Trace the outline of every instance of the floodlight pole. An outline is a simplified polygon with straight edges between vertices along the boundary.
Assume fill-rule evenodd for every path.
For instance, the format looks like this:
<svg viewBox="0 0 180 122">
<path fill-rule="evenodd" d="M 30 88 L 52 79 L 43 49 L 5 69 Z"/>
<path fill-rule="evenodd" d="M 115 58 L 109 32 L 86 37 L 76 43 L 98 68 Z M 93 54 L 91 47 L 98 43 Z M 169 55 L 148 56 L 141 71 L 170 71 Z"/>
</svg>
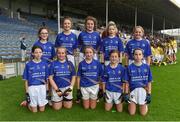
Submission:
<svg viewBox="0 0 180 122">
<path fill-rule="evenodd" d="M 174 28 L 172 24 L 172 27 L 171 36 L 173 36 L 173 28 Z"/>
<path fill-rule="evenodd" d="M 152 15 L 152 24 L 151 33 L 153 37 L 154 25 L 154 15 Z"/>
<path fill-rule="evenodd" d="M 135 26 L 137 26 L 137 6 L 135 9 Z"/>
<path fill-rule="evenodd" d="M 58 33 L 60 33 L 60 0 L 57 0 L 57 4 L 58 12 L 57 11 L 58 15 Z"/>
<path fill-rule="evenodd" d="M 163 39 L 164 37 L 165 33 L 164 35 L 165 31 L 165 18 L 164 16 L 163 23 Z"/>
<path fill-rule="evenodd" d="M 108 0 L 106 0 L 106 28 L 108 25 L 108 12 L 109 14 L 108 10 L 109 12 L 108 8 L 109 4 L 108 6 Z"/>
</svg>

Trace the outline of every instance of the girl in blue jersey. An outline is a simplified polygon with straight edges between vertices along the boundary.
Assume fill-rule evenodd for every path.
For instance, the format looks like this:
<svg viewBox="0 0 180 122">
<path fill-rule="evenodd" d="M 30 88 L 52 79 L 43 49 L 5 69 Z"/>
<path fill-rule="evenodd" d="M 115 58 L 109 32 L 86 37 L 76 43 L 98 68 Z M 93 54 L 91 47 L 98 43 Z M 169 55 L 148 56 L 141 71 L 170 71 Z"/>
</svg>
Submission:
<svg viewBox="0 0 180 122">
<path fill-rule="evenodd" d="M 75 54 L 77 47 L 77 36 L 73 33 L 71 32 L 72 22 L 73 24 L 72 19 L 73 18 L 68 17 L 64 17 L 63 22 L 63 32 L 57 35 L 55 43 L 55 46 L 56 48 L 62 46 L 60 47 L 65 47 L 67 50 L 67 56 L 68 60 L 72 62 L 75 67 L 74 53 Z"/>
<path fill-rule="evenodd" d="M 95 53 L 93 47 L 87 46 L 84 51 L 85 57 L 85 59 L 81 62 L 80 63 L 78 68 L 77 81 L 77 86 L 78 92 L 80 92 L 81 92 L 83 101 L 83 107 L 86 109 L 90 109 L 88 108 L 95 109 L 96 107 L 96 102 L 99 89 L 99 82 L 102 75 L 102 67 L 99 61 L 93 59 L 94 53 Z"/>
<path fill-rule="evenodd" d="M 35 46 L 32 48 L 32 52 L 33 60 L 28 62 L 25 67 L 23 75 L 23 79 L 25 80 L 25 86 L 26 96 L 26 100 L 28 104 L 28 108 L 33 112 L 37 112 L 39 106 L 39 111 L 43 112 L 45 110 L 45 106 L 48 102 L 46 99 L 46 84 L 48 77 L 48 64 L 45 62 L 41 60 L 42 54 L 43 51 L 41 47 Z"/>
<path fill-rule="evenodd" d="M 79 42 L 78 42 L 80 49 L 80 57 L 79 62 L 81 62 L 84 58 L 83 51 L 83 47 L 88 46 L 92 46 L 95 50 L 94 58 L 97 60 L 98 58 L 97 53 L 99 50 L 101 42 L 100 34 L 97 32 L 96 31 L 97 22 L 96 18 L 92 17 L 93 16 L 88 16 L 85 20 L 85 31 L 83 31 L 79 34 L 78 39 Z"/>
<path fill-rule="evenodd" d="M 144 30 L 141 26 L 138 26 L 134 27 L 133 31 L 134 35 L 133 35 L 134 37 L 135 38 L 127 42 L 125 50 L 125 64 L 126 66 L 134 62 L 133 52 L 135 50 L 133 49 L 140 48 L 143 50 L 144 59 L 143 57 L 143 62 L 148 64 L 149 65 L 150 65 L 151 57 L 152 54 L 150 45 L 147 40 L 143 39 L 144 34 Z"/>
<path fill-rule="evenodd" d="M 106 66 L 104 70 L 104 74 L 102 80 L 103 78 L 103 87 L 105 102 L 105 109 L 106 111 L 110 111 L 112 108 L 114 103 L 116 107 L 116 109 L 118 112 L 122 112 L 123 108 L 122 99 L 121 95 L 122 96 L 124 91 L 125 85 L 124 78 L 125 72 L 125 68 L 120 64 L 119 63 L 120 54 L 118 50 L 112 50 L 110 53 L 110 64 Z"/>
<path fill-rule="evenodd" d="M 142 62 L 143 56 L 143 51 L 141 48 L 136 48 L 138 49 L 134 49 L 133 53 L 134 55 L 134 63 L 133 63 L 127 67 L 127 70 L 125 74 L 125 81 L 127 81 L 126 86 L 126 91 L 125 89 L 126 95 L 125 94 L 124 97 L 125 101 L 129 102 L 128 108 L 129 112 L 130 115 L 134 115 L 136 112 L 136 105 L 139 105 L 140 113 L 142 116 L 146 115 L 148 111 L 148 108 L 147 103 L 148 105 L 151 101 L 151 89 L 152 73 L 151 73 L 149 65 L 146 64 Z M 129 96 L 128 95 L 128 91 L 130 91 Z"/>
<path fill-rule="evenodd" d="M 108 65 L 110 61 L 109 56 L 111 55 L 109 55 L 111 50 L 118 50 L 120 53 L 120 63 L 122 63 L 122 53 L 124 50 L 123 44 L 119 37 L 117 37 L 117 28 L 115 23 L 110 23 L 107 28 L 108 34 L 107 32 L 108 36 L 107 37 L 103 39 L 103 43 L 101 47 L 101 50 L 103 54 L 102 58 L 104 58 L 104 61 L 106 62 L 104 62 L 106 66 Z"/>
<path fill-rule="evenodd" d="M 48 41 L 48 37 L 49 31 L 47 27 L 41 27 L 38 32 L 39 40 L 34 43 L 34 47 L 36 44 L 36 46 L 40 46 L 43 50 L 43 54 L 42 59 L 43 60 L 48 63 L 50 64 L 50 62 L 52 62 L 55 55 L 55 51 L 54 44 L 52 44 L 52 43 Z"/>
<path fill-rule="evenodd" d="M 75 81 L 75 69 L 72 63 L 73 62 L 68 61 L 66 55 L 67 57 L 67 53 L 66 48 L 62 47 L 58 47 L 57 50 L 57 60 L 53 62 L 52 63 L 50 67 L 50 74 L 49 79 L 52 89 L 52 99 L 51 99 L 53 103 L 53 108 L 56 110 L 58 110 L 62 108 L 62 107 L 70 109 L 72 106 L 72 98 L 73 100 L 72 92 Z"/>
</svg>

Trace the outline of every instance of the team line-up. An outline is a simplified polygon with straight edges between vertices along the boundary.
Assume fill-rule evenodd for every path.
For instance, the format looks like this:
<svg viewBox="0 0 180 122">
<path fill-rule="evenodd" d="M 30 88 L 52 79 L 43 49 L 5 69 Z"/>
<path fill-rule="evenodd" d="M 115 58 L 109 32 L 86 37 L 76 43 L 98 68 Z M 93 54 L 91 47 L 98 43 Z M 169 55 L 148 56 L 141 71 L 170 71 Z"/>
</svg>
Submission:
<svg viewBox="0 0 180 122">
<path fill-rule="evenodd" d="M 29 110 L 33 112 L 41 111 L 45 111 L 45 107 L 49 100 L 52 102 L 52 108 L 59 111 L 62 107 L 70 109 L 73 104 L 73 89 L 75 86 L 77 90 L 76 97 L 77 97 L 76 102 L 82 103 L 84 109 L 95 109 L 98 99 L 104 97 L 104 106 L 106 111 L 110 111 L 115 104 L 117 112 L 123 112 L 123 103 L 127 102 L 130 116 L 136 114 L 136 108 L 138 105 L 141 115 L 146 115 L 148 111 L 148 105 L 151 101 L 151 90 L 152 74 L 149 65 L 150 65 L 152 52 L 149 42 L 143 38 L 144 30 L 140 25 L 133 28 L 133 38 L 129 41 L 128 41 L 124 49 L 123 43 L 117 34 L 117 28 L 115 22 L 110 22 L 107 27 L 106 33 L 104 38 L 100 37 L 99 33 L 95 31 L 97 21 L 94 17 L 88 16 L 85 20 L 85 30 L 80 33 L 78 37 L 73 33 L 71 32 L 72 20 L 70 17 L 65 17 L 63 21 L 63 33 L 58 34 L 54 45 L 48 41 L 48 29 L 45 27 L 40 28 L 38 32 L 39 40 L 34 43 L 31 54 L 32 60 L 27 62 L 24 70 L 23 77 L 25 83 L 26 101 L 24 101 L 20 104 L 28 106 Z M 122 65 L 122 55 L 125 55 L 125 66 Z M 74 58 L 77 53 L 79 58 L 77 63 Z M 77 72 L 74 64 L 78 64 Z"/>
</svg>

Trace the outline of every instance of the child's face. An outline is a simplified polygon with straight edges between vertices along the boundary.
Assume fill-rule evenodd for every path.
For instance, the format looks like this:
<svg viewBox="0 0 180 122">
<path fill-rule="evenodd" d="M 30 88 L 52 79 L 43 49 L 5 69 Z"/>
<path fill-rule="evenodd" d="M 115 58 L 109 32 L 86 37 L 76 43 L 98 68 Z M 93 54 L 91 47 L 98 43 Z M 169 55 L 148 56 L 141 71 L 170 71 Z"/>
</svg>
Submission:
<svg viewBox="0 0 180 122">
<path fill-rule="evenodd" d="M 63 28 L 65 31 L 69 31 L 71 28 L 71 24 L 72 24 L 70 20 L 66 19 L 65 21 L 64 19 Z"/>
<path fill-rule="evenodd" d="M 59 48 L 57 51 L 57 58 L 62 61 L 66 59 L 66 50 L 63 48 Z"/>
<path fill-rule="evenodd" d="M 117 64 L 119 61 L 119 57 L 117 53 L 112 53 L 110 56 L 110 62 L 113 64 Z"/>
<path fill-rule="evenodd" d="M 109 26 L 108 31 L 108 32 L 110 36 L 114 36 L 116 32 L 116 28 L 113 26 Z"/>
<path fill-rule="evenodd" d="M 141 28 L 136 28 L 134 34 L 134 38 L 137 39 L 141 39 L 143 36 L 143 30 L 142 32 Z"/>
<path fill-rule="evenodd" d="M 86 48 L 85 53 L 86 59 L 91 60 L 92 59 L 94 54 L 92 49 L 90 48 Z"/>
<path fill-rule="evenodd" d="M 47 40 L 48 38 L 48 31 L 46 29 L 42 29 L 39 36 L 40 36 L 41 40 Z"/>
<path fill-rule="evenodd" d="M 86 29 L 89 31 L 93 31 L 94 29 L 94 21 L 90 20 L 87 20 L 86 25 Z"/>
<path fill-rule="evenodd" d="M 41 59 L 42 55 L 43 54 L 41 49 L 37 48 L 36 48 L 32 54 L 34 57 L 34 59 L 39 59 L 37 60 Z"/>
<path fill-rule="evenodd" d="M 140 50 L 136 50 L 134 53 L 134 58 L 135 62 L 142 62 L 143 56 L 142 51 Z"/>
</svg>

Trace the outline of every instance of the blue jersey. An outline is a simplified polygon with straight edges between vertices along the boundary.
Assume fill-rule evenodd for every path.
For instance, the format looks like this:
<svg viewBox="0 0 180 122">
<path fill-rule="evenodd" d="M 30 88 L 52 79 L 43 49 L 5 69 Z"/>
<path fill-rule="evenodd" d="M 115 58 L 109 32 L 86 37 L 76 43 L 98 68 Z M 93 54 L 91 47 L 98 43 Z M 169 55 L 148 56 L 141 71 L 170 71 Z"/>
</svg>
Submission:
<svg viewBox="0 0 180 122">
<path fill-rule="evenodd" d="M 104 73 L 102 78 L 103 80 L 104 83 L 105 81 L 105 86 L 106 90 L 113 92 L 117 92 L 122 93 L 123 83 L 124 81 L 125 69 L 122 65 L 118 64 L 119 65 L 115 68 L 112 68 L 110 65 L 109 63 L 109 65 L 105 67 Z"/>
<path fill-rule="evenodd" d="M 101 50 L 104 54 L 104 58 L 105 60 L 109 60 L 109 55 L 111 50 L 118 50 L 119 52 L 123 52 L 124 50 L 123 44 L 120 38 L 116 36 L 112 38 L 108 37 L 104 38 L 103 41 L 102 45 L 101 46 Z"/>
<path fill-rule="evenodd" d="M 78 38 L 80 49 L 81 47 L 80 51 L 83 52 L 83 47 L 87 46 L 91 46 L 96 50 L 98 50 L 100 46 L 101 42 L 100 34 L 99 33 L 94 31 L 95 32 L 89 33 L 86 31 L 84 31 L 80 33 Z"/>
<path fill-rule="evenodd" d="M 50 42 L 48 42 L 44 44 L 43 43 L 42 44 L 39 40 L 35 42 L 33 46 L 38 46 L 42 48 L 43 49 L 43 53 L 42 60 L 49 63 L 53 60 L 53 58 L 56 54 L 55 55 L 55 50 L 54 45 Z"/>
<path fill-rule="evenodd" d="M 91 63 L 88 64 L 84 59 L 82 62 L 80 62 L 78 69 L 78 74 L 77 74 L 80 78 L 80 86 L 83 87 L 87 87 L 92 86 L 98 84 L 100 79 L 102 76 L 102 67 L 99 61 L 93 59 Z"/>
<path fill-rule="evenodd" d="M 66 61 L 63 63 L 59 62 L 61 61 L 55 60 L 57 61 L 52 62 L 50 66 L 50 75 L 53 75 L 53 79 L 58 87 L 59 88 L 63 88 L 69 86 L 70 86 L 72 78 L 72 77 L 76 75 L 75 73 L 75 69 L 72 63 L 68 61 Z"/>
<path fill-rule="evenodd" d="M 58 34 L 56 38 L 55 45 L 55 47 L 59 47 L 62 46 L 66 48 L 68 53 L 69 54 L 73 55 L 74 48 L 75 50 L 77 47 L 77 36 L 75 34 L 71 32 L 71 34 L 67 35 L 66 36 L 63 32 L 59 34 Z"/>
<path fill-rule="evenodd" d="M 152 55 L 150 44 L 149 45 L 148 41 L 144 40 L 139 40 L 141 41 L 133 39 L 129 41 L 128 41 L 125 49 L 125 53 L 128 54 L 129 58 L 129 59 L 133 60 L 133 53 L 134 49 L 139 48 L 141 48 L 143 50 L 143 54 L 145 58 Z"/>
<path fill-rule="evenodd" d="M 126 70 L 125 77 L 125 81 L 128 81 L 129 83 L 130 91 L 135 90 L 133 89 L 141 87 L 145 87 L 149 84 L 148 83 L 152 81 L 152 74 L 149 66 L 148 65 L 143 63 L 141 66 L 136 66 L 133 62 L 131 65 L 130 64 Z"/>
<path fill-rule="evenodd" d="M 37 63 L 33 61 L 30 61 L 26 64 L 23 75 L 23 79 L 28 81 L 28 86 L 35 85 L 40 85 L 45 84 L 47 79 L 48 79 L 49 74 L 48 69 L 48 64 L 46 62 L 42 61 L 38 63 Z"/>
</svg>

